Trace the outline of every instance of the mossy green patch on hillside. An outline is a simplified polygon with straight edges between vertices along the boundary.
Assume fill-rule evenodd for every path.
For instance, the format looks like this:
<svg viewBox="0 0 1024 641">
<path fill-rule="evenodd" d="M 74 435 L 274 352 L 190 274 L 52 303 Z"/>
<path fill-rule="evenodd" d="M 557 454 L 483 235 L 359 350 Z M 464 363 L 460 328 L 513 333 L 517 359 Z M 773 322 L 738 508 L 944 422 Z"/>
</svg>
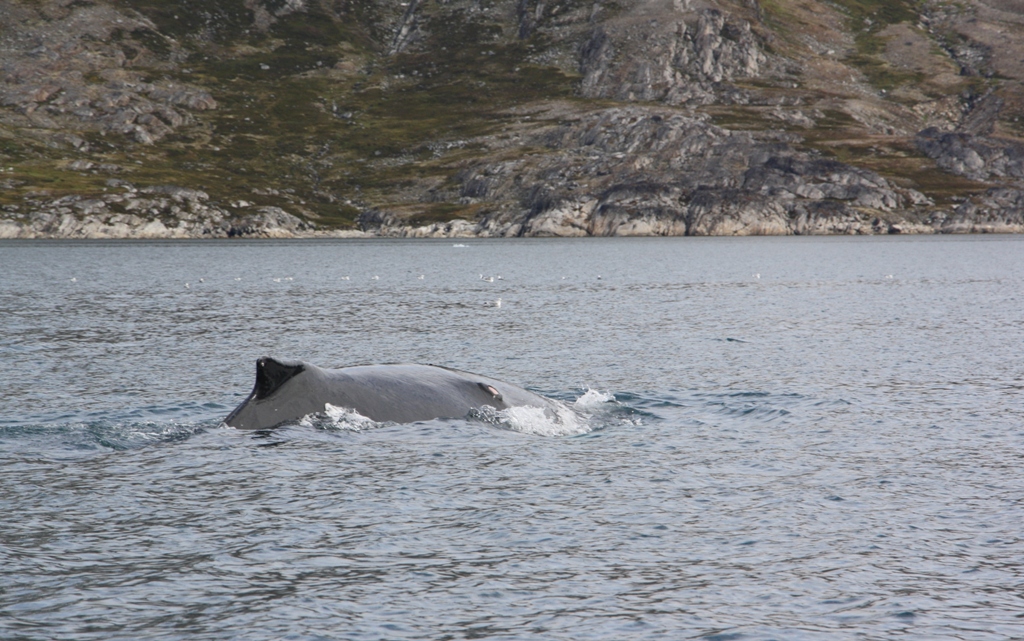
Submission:
<svg viewBox="0 0 1024 641">
<path fill-rule="evenodd" d="M 253 12 L 245 7 L 244 0 L 220 0 L 213 2 L 206 0 L 120 0 L 116 3 L 124 9 L 137 11 L 149 18 L 161 33 L 182 41 L 194 35 L 221 42 L 240 38 L 248 35 L 251 31 L 253 20 Z"/>
<path fill-rule="evenodd" d="M 839 7 L 849 18 L 857 38 L 864 41 L 858 43 L 862 48 L 863 53 L 878 53 L 880 49 L 879 42 L 869 39 L 889 25 L 904 22 L 915 22 L 918 18 L 920 0 L 833 0 L 833 4 Z"/>
<path fill-rule="evenodd" d="M 470 205 L 464 205 L 453 203 L 429 203 L 417 208 L 417 212 L 408 217 L 408 221 L 410 225 L 421 226 L 437 223 L 445 223 L 454 219 L 471 219 L 481 211 L 482 206 L 478 204 Z"/>
<path fill-rule="evenodd" d="M 57 198 L 69 195 L 77 195 L 85 198 L 98 197 L 106 191 L 106 177 L 67 170 L 55 166 L 51 161 L 30 161 L 13 164 L 11 171 L 0 174 L 0 179 L 11 181 L 10 186 L 0 190 L 0 205 L 20 205 L 27 196 L 44 195 L 49 198 Z"/>
<path fill-rule="evenodd" d="M 889 92 L 901 86 L 907 85 L 920 86 L 925 79 L 924 73 L 901 71 L 876 55 L 859 53 L 847 58 L 847 61 L 859 69 L 874 88 Z"/>
<path fill-rule="evenodd" d="M 361 212 L 382 211 L 417 226 L 507 210 L 509 203 L 470 206 L 460 201 L 463 170 L 475 166 L 521 163 L 525 167 L 549 161 L 525 156 L 552 154 L 552 148 L 539 148 L 552 121 L 626 103 L 583 99 L 577 95 L 580 78 L 571 71 L 576 39 L 596 26 L 584 17 L 567 32 L 550 28 L 557 11 L 584 14 L 590 0 L 542 5 L 543 21 L 524 38 L 516 27 L 515 6 L 507 3 L 500 17 L 493 4 L 422 2 L 415 5 L 415 22 L 402 23 L 399 3 L 309 1 L 301 12 L 284 7 L 283 0 L 112 0 L 125 10 L 134 8 L 153 21 L 153 26 L 115 34 L 115 43 L 131 60 L 123 68 L 102 70 L 87 77 L 91 93 L 124 92 L 124 114 L 99 106 L 89 121 L 44 101 L 12 119 L 34 136 L 0 138 L 0 161 L 10 161 L 16 170 L 0 176 L 10 186 L 0 201 L 14 203 L 29 193 L 99 195 L 114 177 L 141 187 L 172 184 L 206 190 L 212 204 L 232 209 L 240 201 L 281 207 L 326 228 L 351 228 Z M 782 56 L 812 47 L 829 52 L 805 66 L 765 64 L 762 75 L 733 83 L 750 98 L 696 108 L 721 127 L 750 131 L 753 138 L 813 149 L 915 187 L 944 203 L 977 189 L 978 184 L 949 178 L 916 152 L 858 142 L 893 121 L 903 131 L 913 128 L 914 113 L 866 89 L 851 63 L 879 90 L 922 84 L 930 35 L 908 23 L 917 18 L 917 0 L 837 0 L 827 6 L 803 0 L 763 0 L 766 19 L 755 29 L 776 34 Z M 914 40 L 918 57 L 896 56 L 894 33 Z M 55 128 L 43 131 L 42 114 L 88 141 L 88 147 Z M 845 14 L 856 46 L 852 53 L 837 12 Z M 88 160 L 108 168 L 71 171 L 76 160 Z M 515 198 L 502 182 L 485 197 Z M 921 101 L 930 88 L 900 93 L 901 99 Z M 196 89 L 210 93 L 218 106 L 195 101 Z M 400 24 L 417 26 L 406 43 Z M 556 33 L 571 33 L 564 42 L 551 42 Z M 946 86 L 961 88 L 954 73 Z M 633 103 L 637 109 L 651 109 L 651 103 Z M 140 143 L 152 132 L 154 144 Z"/>
<path fill-rule="evenodd" d="M 834 10 L 843 16 L 847 33 L 853 36 L 854 47 L 839 54 L 836 59 L 859 70 L 871 86 L 889 94 L 895 89 L 906 86 L 915 88 L 934 98 L 942 97 L 944 88 L 927 85 L 927 74 L 895 65 L 886 59 L 886 45 L 890 38 L 886 31 L 890 26 L 902 24 L 917 25 L 923 8 L 923 0 L 834 0 L 823 5 L 802 0 L 761 0 L 766 23 L 781 40 L 798 51 L 806 51 L 807 43 L 812 42 L 838 50 L 847 48 L 844 43 L 834 47 L 831 43 L 837 35 L 833 19 L 828 9 Z M 936 46 L 935 55 L 940 58 L 945 56 Z"/>
<path fill-rule="evenodd" d="M 743 130 L 766 130 L 778 126 L 778 121 L 773 121 L 765 117 L 762 109 L 739 106 L 731 106 L 721 107 L 704 107 L 702 111 L 710 115 L 714 124 L 728 129 Z"/>
<path fill-rule="evenodd" d="M 432 3 L 421 4 L 421 23 L 427 42 L 403 54 L 384 56 L 394 34 L 381 31 L 386 21 L 373 14 L 373 3 L 310 3 L 305 11 L 277 15 L 257 28 L 253 5 L 242 0 L 114 0 L 122 10 L 141 12 L 155 27 L 115 33 L 114 39 L 133 61 L 132 70 L 150 82 L 175 81 L 208 91 L 217 102 L 217 109 L 190 112 L 189 121 L 149 146 L 122 134 L 101 135 L 96 129 L 78 132 L 90 145 L 77 150 L 57 139 L 0 138 L 0 158 L 14 164 L 16 171 L 3 176 L 11 186 L 0 201 L 15 203 L 34 190 L 57 196 L 68 193 L 103 194 L 108 178 L 117 177 L 140 187 L 173 183 L 208 191 L 211 203 L 223 206 L 238 200 L 279 206 L 327 227 L 351 227 L 361 210 L 387 207 L 424 223 L 478 214 L 478 208 L 446 203 L 421 203 L 422 185 L 448 185 L 461 164 L 488 152 L 478 140 L 505 127 L 508 109 L 537 100 L 572 99 L 577 79 L 558 70 L 529 63 L 541 41 L 539 35 L 525 42 L 509 36 L 478 12 L 458 12 L 455 20 Z M 67 168 L 74 159 L 120 167 L 116 170 L 71 171 Z"/>
<path fill-rule="evenodd" d="M 918 150 L 911 139 L 903 139 L 877 137 L 845 140 L 812 139 L 808 141 L 810 146 L 841 162 L 874 171 L 892 183 L 917 190 L 929 197 L 939 206 L 950 206 L 985 191 L 989 185 L 940 170 L 933 161 Z"/>
<path fill-rule="evenodd" d="M 924 78 L 923 74 L 904 71 L 894 67 L 882 58 L 885 47 L 885 38 L 879 34 L 888 26 L 906 22 L 915 24 L 919 17 L 920 0 L 832 0 L 847 15 L 857 51 L 846 60 L 862 72 L 872 86 L 889 91 L 903 85 L 919 85 Z"/>
<path fill-rule="evenodd" d="M 555 69 L 528 64 L 531 43 L 497 40 L 501 30 L 481 19 L 446 20 L 424 15 L 430 42 L 416 51 L 378 60 L 376 64 L 334 69 L 337 62 L 370 50 L 366 33 L 333 19 L 295 14 L 277 21 L 265 37 L 246 33 L 238 13 L 235 36 L 246 45 L 231 56 L 214 56 L 197 49 L 189 59 L 190 73 L 178 79 L 202 86 L 213 94 L 220 107 L 199 116 L 197 124 L 184 128 L 148 150 L 129 143 L 126 157 L 146 151 L 143 166 L 132 171 L 132 180 L 143 184 L 154 181 L 201 185 L 216 200 L 244 199 L 279 205 L 328 226 L 351 226 L 361 206 L 402 208 L 406 204 L 395 191 L 424 180 L 443 182 L 454 170 L 450 163 L 477 153 L 469 141 L 496 131 L 504 124 L 504 110 L 531 101 L 572 96 L 576 80 Z M 435 221 L 445 216 L 472 216 L 476 210 L 461 206 L 429 204 L 417 207 L 416 220 Z M 150 10 L 160 9 L 163 20 L 170 20 L 166 4 L 150 0 Z M 252 194 L 287 193 L 277 197 Z"/>
</svg>

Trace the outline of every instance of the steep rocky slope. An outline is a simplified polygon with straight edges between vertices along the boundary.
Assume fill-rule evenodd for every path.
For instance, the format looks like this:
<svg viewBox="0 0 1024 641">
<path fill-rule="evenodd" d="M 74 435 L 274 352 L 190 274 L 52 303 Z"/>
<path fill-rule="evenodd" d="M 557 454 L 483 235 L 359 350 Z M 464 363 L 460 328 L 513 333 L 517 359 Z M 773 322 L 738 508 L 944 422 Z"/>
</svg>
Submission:
<svg viewBox="0 0 1024 641">
<path fill-rule="evenodd" d="M 769 234 L 1024 231 L 1024 4 L 1017 0 L 837 0 L 829 3 L 798 0 L 244 0 L 0 0 L 0 237 L 200 237 L 388 234 L 406 236 L 508 235 Z"/>
</svg>

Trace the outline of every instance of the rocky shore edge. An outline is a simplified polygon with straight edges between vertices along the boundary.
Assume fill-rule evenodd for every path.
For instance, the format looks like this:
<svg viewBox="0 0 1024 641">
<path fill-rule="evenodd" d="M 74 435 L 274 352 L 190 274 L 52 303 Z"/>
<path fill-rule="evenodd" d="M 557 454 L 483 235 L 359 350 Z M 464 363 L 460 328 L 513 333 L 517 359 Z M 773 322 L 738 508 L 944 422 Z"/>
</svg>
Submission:
<svg viewBox="0 0 1024 641">
<path fill-rule="evenodd" d="M 206 191 L 173 185 L 140 186 L 119 178 L 108 179 L 102 194 L 52 196 L 40 191 L 17 204 L 0 205 L 0 239 L 148 239 L 364 237 L 439 238 L 632 236 L 863 235 L 959 233 L 1024 233 L 1024 145 L 999 139 L 927 130 L 915 137 L 918 148 L 952 174 L 976 180 L 979 190 L 950 204 L 939 204 L 915 189 L 887 180 L 877 173 L 797 148 L 788 134 L 729 131 L 700 118 L 630 106 L 568 117 L 532 133 L 530 144 L 544 152 L 525 156 L 497 146 L 491 159 L 463 164 L 450 188 L 422 194 L 421 201 L 455 202 L 477 212 L 472 220 L 459 218 L 417 224 L 407 205 L 400 211 L 363 205 L 352 229 L 318 225 L 278 206 L 244 200 L 214 201 Z"/>
<path fill-rule="evenodd" d="M 478 142 L 492 146 L 487 157 L 459 165 L 451 182 L 417 192 L 412 203 L 396 199 L 394 207 L 352 203 L 360 212 L 351 228 L 318 225 L 314 216 L 299 207 L 302 217 L 262 198 L 267 190 L 253 189 L 253 202 L 245 200 L 218 201 L 202 190 L 173 185 L 139 186 L 118 177 L 107 180 L 102 194 L 56 196 L 36 191 L 17 204 L 0 205 L 0 238 L 70 238 L 144 239 L 378 237 L 419 238 L 637 236 L 859 235 L 961 233 L 1024 233 L 1024 143 L 997 138 L 925 129 L 914 138 L 914 145 L 948 174 L 974 181 L 975 190 L 940 204 L 920 191 L 865 168 L 853 166 L 798 146 L 799 138 L 787 133 L 735 131 L 713 125 L 707 119 L 650 107 L 614 107 L 588 113 L 564 113 L 512 143 L 484 137 Z M 423 221 L 415 212 L 435 203 L 454 203 L 473 215 Z"/>
<path fill-rule="evenodd" d="M 579 228 L 546 228 L 542 225 L 528 234 L 521 233 L 518 225 L 507 226 L 462 220 L 418 226 L 385 223 L 360 229 L 321 229 L 277 207 L 260 207 L 242 215 L 216 207 L 208 207 L 208 213 L 190 215 L 170 222 L 153 215 L 126 213 L 79 213 L 66 203 L 59 206 L 38 211 L 22 219 L 0 220 L 0 240 L 25 239 L 126 239 L 130 240 L 247 238 L 256 239 L 365 238 L 494 238 L 524 236 L 537 237 L 578 237 L 595 236 Z M 1024 224 L 1003 220 L 980 221 L 969 217 L 952 216 L 928 222 L 905 220 L 886 220 L 868 216 L 858 220 L 842 217 L 816 221 L 811 225 L 801 219 L 713 234 L 690 234 L 719 236 L 786 235 L 848 235 L 1024 233 Z M 653 221 L 625 228 L 617 228 L 603 236 L 686 236 L 669 221 L 660 223 Z"/>
</svg>

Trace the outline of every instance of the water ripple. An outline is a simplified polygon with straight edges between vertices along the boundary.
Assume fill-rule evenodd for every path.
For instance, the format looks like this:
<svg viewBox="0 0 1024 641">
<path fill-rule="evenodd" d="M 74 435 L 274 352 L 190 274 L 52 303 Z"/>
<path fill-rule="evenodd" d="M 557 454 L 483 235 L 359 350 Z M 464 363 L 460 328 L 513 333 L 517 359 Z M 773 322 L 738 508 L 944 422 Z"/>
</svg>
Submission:
<svg viewBox="0 0 1024 641">
<path fill-rule="evenodd" d="M 0 638 L 13 640 L 430 639 L 1000 639 L 1024 637 L 1024 537 L 1021 533 L 1024 443 L 1019 301 L 1024 299 L 1024 266 L 1018 238 L 928 239 L 618 239 L 614 242 L 475 242 L 463 249 L 443 243 L 0 243 L 0 264 L 8 278 L 0 287 L 0 514 Z M 266 432 L 228 430 L 219 422 L 251 390 L 254 359 L 266 353 L 331 366 L 373 362 L 433 362 L 506 378 L 574 406 L 588 428 L 539 436 L 498 417 L 357 426 L 329 413 Z M 479 273 L 503 274 L 493 283 L 479 281 Z"/>
</svg>

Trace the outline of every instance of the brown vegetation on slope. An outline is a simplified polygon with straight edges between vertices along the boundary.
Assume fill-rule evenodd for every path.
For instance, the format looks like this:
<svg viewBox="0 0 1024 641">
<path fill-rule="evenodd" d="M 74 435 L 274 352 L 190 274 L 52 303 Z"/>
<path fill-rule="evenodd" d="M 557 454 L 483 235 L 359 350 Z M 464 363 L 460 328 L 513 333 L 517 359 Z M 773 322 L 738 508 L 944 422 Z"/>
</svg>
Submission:
<svg viewBox="0 0 1024 641">
<path fill-rule="evenodd" d="M 62 0 L 0 1 L 0 236 L 199 236 L 347 234 L 440 235 L 859 233 L 958 231 L 1024 231 L 1022 148 L 1024 105 L 1024 5 L 1008 0 L 939 1 L 645 0 L 592 3 L 579 0 Z M 205 196 L 178 201 L 164 193 L 176 189 Z"/>
</svg>

